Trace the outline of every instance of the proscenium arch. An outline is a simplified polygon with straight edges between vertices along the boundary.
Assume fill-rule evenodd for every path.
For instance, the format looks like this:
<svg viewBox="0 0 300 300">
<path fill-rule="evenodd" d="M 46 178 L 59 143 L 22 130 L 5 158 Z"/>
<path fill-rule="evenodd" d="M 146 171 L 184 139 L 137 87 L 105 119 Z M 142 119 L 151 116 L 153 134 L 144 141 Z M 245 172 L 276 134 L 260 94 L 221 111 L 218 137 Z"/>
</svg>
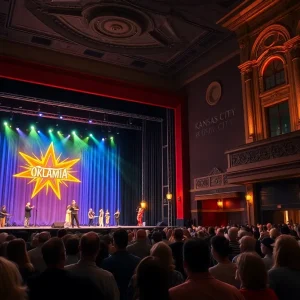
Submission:
<svg viewBox="0 0 300 300">
<path fill-rule="evenodd" d="M 267 36 L 269 36 L 273 33 L 278 33 L 282 35 L 285 39 L 285 41 L 288 41 L 290 38 L 290 34 L 287 28 L 283 26 L 278 24 L 274 24 L 264 29 L 258 36 L 253 45 L 251 52 L 251 60 L 255 60 L 259 57 L 256 57 L 256 53 L 258 48 L 262 41 L 263 40 L 265 40 Z"/>
</svg>

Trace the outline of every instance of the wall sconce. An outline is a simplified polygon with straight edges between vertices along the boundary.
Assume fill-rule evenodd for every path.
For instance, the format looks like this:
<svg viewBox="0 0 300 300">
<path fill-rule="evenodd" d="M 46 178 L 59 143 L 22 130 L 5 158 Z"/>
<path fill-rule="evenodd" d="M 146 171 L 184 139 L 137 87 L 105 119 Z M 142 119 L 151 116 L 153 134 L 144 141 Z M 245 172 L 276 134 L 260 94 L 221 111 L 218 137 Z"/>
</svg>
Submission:
<svg viewBox="0 0 300 300">
<path fill-rule="evenodd" d="M 223 209 L 223 200 L 218 200 L 217 203 L 218 208 Z"/>
<path fill-rule="evenodd" d="M 166 199 L 169 201 L 171 201 L 173 196 L 169 191 L 166 195 Z"/>
<path fill-rule="evenodd" d="M 141 208 L 146 209 L 147 204 L 146 203 L 143 199 L 140 204 L 141 206 Z"/>
<path fill-rule="evenodd" d="M 252 200 L 252 195 L 248 194 L 246 196 L 246 200 L 249 206 L 250 204 L 251 206 Z"/>
</svg>

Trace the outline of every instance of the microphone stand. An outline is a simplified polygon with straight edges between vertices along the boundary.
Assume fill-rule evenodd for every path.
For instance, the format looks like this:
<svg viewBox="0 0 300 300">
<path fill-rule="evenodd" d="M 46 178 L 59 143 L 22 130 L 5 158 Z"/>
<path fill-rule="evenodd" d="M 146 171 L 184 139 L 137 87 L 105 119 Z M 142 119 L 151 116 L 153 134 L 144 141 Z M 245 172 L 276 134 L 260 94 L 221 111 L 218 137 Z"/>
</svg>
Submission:
<svg viewBox="0 0 300 300">
<path fill-rule="evenodd" d="M 35 219 L 35 223 L 34 227 L 36 227 L 37 218 L 38 212 L 37 208 L 36 210 Z"/>
</svg>

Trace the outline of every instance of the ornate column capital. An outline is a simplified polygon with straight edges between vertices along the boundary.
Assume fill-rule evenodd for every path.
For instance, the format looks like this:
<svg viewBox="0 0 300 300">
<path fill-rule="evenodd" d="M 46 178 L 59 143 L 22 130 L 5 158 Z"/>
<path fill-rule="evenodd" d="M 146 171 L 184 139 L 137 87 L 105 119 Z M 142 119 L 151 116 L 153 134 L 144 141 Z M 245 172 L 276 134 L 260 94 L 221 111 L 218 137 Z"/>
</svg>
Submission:
<svg viewBox="0 0 300 300">
<path fill-rule="evenodd" d="M 300 57 L 300 36 L 296 36 L 288 41 L 284 44 L 285 48 L 289 51 L 292 59 Z"/>
<path fill-rule="evenodd" d="M 248 61 L 240 65 L 239 66 L 240 72 L 246 77 L 250 77 L 252 76 L 253 68 L 253 63 L 252 61 Z"/>
</svg>

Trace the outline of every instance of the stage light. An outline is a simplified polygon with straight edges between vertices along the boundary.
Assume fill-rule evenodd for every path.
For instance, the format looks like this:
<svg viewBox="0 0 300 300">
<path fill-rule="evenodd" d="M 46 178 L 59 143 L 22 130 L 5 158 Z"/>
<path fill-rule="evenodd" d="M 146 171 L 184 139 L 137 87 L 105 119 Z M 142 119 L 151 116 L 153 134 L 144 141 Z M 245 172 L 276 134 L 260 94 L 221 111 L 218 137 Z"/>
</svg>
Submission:
<svg viewBox="0 0 300 300">
<path fill-rule="evenodd" d="M 119 131 L 117 131 L 117 135 L 119 135 Z"/>
<path fill-rule="evenodd" d="M 57 134 L 61 134 L 61 132 L 59 131 L 57 131 Z"/>
<path fill-rule="evenodd" d="M 106 139 L 102 138 L 102 142 L 103 141 Z"/>
<path fill-rule="evenodd" d="M 89 136 L 92 137 L 93 137 L 93 134 L 90 133 Z"/>
<path fill-rule="evenodd" d="M 75 135 L 76 135 L 76 131 L 72 131 L 72 134 Z"/>
<path fill-rule="evenodd" d="M 53 129 L 49 129 L 48 132 L 51 133 L 53 132 Z"/>
<path fill-rule="evenodd" d="M 40 133 L 40 130 L 36 131 L 39 133 Z"/>
<path fill-rule="evenodd" d="M 34 131 L 35 127 L 33 125 L 30 127 L 32 131 L 33 129 Z"/>
<path fill-rule="evenodd" d="M 17 126 L 16 130 L 18 131 L 19 129 Z"/>
<path fill-rule="evenodd" d="M 38 116 L 41 117 L 44 115 L 41 113 L 39 113 Z"/>
<path fill-rule="evenodd" d="M 110 140 L 113 140 L 113 136 L 112 137 L 111 135 Z"/>
<path fill-rule="evenodd" d="M 61 115 L 58 117 L 61 119 L 63 119 L 63 116 Z"/>
<path fill-rule="evenodd" d="M 93 122 L 90 118 L 89 123 L 93 123 Z"/>
<path fill-rule="evenodd" d="M 5 127 L 6 126 L 9 124 L 6 122 L 3 123 Z"/>
</svg>

